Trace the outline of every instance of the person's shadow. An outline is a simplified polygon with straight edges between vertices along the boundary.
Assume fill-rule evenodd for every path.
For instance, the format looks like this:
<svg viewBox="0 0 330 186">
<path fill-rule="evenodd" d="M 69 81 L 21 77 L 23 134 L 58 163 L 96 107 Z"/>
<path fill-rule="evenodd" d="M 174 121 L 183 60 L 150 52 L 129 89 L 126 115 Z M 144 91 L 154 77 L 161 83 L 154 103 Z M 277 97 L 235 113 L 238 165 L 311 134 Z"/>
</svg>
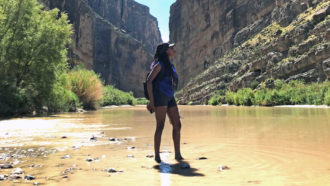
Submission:
<svg viewBox="0 0 330 186">
<path fill-rule="evenodd" d="M 161 173 L 176 174 L 184 176 L 205 176 L 204 174 L 195 172 L 198 170 L 198 169 L 190 167 L 189 163 L 185 161 L 181 161 L 175 164 L 170 164 L 162 162 L 161 164 L 157 165 L 156 164 L 153 168 L 158 170 Z"/>
</svg>

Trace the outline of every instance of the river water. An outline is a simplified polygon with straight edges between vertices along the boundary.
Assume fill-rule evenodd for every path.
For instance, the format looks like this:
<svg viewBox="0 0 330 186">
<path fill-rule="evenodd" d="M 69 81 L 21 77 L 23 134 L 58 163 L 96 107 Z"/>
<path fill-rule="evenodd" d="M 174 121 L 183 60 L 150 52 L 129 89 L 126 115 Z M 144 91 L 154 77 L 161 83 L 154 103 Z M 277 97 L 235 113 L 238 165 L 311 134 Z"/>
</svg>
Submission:
<svg viewBox="0 0 330 186">
<path fill-rule="evenodd" d="M 162 138 L 161 151 L 161 157 L 164 163 L 158 165 L 152 158 L 146 157 L 153 154 L 153 135 L 155 128 L 155 122 L 154 115 L 149 114 L 143 105 L 133 107 L 114 107 L 91 112 L 62 114 L 49 117 L 23 118 L 6 120 L 0 120 L 0 164 L 5 165 L 11 164 L 14 168 L 0 169 L 0 177 L 4 176 L 6 180 L 0 181 L 0 185 L 30 185 L 34 184 L 43 185 L 158 185 L 162 186 L 173 185 L 301 185 L 330 185 L 330 108 L 288 108 L 266 107 L 238 107 L 224 106 L 220 107 L 202 106 L 179 106 L 182 123 L 181 151 L 185 160 L 181 162 L 174 161 L 174 152 L 171 134 L 172 127 L 167 120 Z M 18 177 L 35 176 L 35 180 L 14 179 L 11 172 L 18 167 L 25 172 Z M 109 172 L 110 168 L 118 172 Z"/>
</svg>

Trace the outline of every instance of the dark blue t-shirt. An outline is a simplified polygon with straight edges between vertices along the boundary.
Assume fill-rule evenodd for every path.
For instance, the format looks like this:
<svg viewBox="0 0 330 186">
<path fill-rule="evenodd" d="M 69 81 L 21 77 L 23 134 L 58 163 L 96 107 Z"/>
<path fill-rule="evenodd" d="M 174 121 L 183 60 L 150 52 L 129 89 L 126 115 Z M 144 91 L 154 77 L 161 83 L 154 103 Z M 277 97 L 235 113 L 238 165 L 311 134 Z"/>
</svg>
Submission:
<svg viewBox="0 0 330 186">
<path fill-rule="evenodd" d="M 172 87 L 172 80 L 171 73 L 170 71 L 166 72 L 167 71 L 163 72 L 165 73 L 163 78 L 156 82 L 155 88 L 162 92 L 163 93 L 167 96 L 172 98 L 173 96 L 174 98 L 174 91 Z M 175 77 L 173 78 L 178 78 L 178 76 L 173 65 L 170 66 L 173 67 L 169 70 L 172 70 L 172 75 Z M 157 65 L 157 64 L 161 65 L 163 71 L 164 70 L 165 70 L 165 66 L 164 66 L 163 62 L 159 61 L 155 64 Z"/>
</svg>

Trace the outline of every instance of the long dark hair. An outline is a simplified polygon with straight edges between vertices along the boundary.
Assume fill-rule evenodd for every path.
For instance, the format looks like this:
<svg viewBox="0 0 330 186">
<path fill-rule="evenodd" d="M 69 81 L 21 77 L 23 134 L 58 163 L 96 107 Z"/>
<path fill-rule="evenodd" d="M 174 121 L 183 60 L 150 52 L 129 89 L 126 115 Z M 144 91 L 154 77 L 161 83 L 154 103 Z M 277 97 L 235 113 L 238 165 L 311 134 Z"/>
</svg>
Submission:
<svg viewBox="0 0 330 186">
<path fill-rule="evenodd" d="M 154 65 L 159 61 L 160 61 L 164 64 L 165 70 L 169 70 L 170 66 L 170 62 L 167 52 L 168 47 L 169 49 L 169 45 L 168 43 L 165 43 L 158 45 L 154 56 L 154 60 L 153 65 Z"/>
<path fill-rule="evenodd" d="M 166 54 L 166 50 L 165 52 L 161 53 L 158 58 L 158 61 L 160 61 L 164 64 L 165 70 L 166 71 L 168 72 L 170 69 L 170 62 L 167 52 Z"/>
</svg>

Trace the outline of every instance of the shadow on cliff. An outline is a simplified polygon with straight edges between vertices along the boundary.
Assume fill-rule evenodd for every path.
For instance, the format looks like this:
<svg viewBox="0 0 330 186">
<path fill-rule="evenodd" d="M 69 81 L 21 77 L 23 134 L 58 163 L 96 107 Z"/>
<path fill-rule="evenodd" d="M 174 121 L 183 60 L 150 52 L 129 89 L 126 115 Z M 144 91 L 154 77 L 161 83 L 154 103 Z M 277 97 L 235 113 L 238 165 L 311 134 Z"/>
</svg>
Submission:
<svg viewBox="0 0 330 186">
<path fill-rule="evenodd" d="M 178 163 L 174 164 L 170 164 L 162 162 L 160 165 L 155 165 L 153 168 L 158 170 L 160 173 L 175 174 L 183 176 L 191 177 L 196 176 L 205 176 L 204 174 L 195 172 L 198 170 L 198 169 L 190 167 L 189 163 L 185 161 L 181 161 Z"/>
</svg>

